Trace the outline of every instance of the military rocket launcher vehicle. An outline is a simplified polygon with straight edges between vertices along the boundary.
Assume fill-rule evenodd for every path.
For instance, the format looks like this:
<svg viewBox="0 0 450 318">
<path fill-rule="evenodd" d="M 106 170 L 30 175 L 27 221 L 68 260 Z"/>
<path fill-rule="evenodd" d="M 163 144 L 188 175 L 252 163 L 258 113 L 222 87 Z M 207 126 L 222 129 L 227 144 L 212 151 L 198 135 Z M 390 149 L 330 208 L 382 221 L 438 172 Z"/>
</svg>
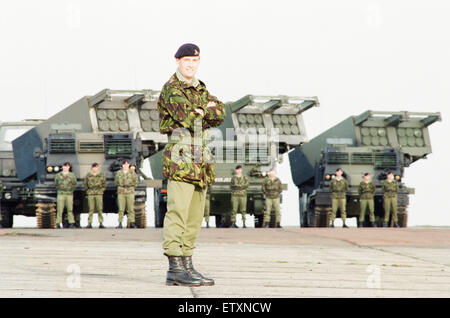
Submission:
<svg viewBox="0 0 450 318">
<path fill-rule="evenodd" d="M 384 215 L 381 185 L 386 178 L 387 172 L 392 171 L 399 184 L 400 189 L 398 197 L 398 222 L 401 227 L 407 227 L 407 211 L 409 203 L 409 195 L 414 193 L 414 189 L 407 187 L 402 181 L 405 169 L 418 160 L 423 159 L 432 152 L 428 126 L 441 119 L 441 113 L 415 112 L 382 112 L 369 110 L 358 116 L 353 116 L 346 119 L 289 153 L 291 172 L 294 184 L 299 188 L 300 226 L 305 227 L 325 227 L 329 225 L 331 210 L 331 195 L 329 190 L 330 182 L 337 168 L 342 168 L 349 185 L 349 190 L 347 194 L 347 217 L 358 217 L 360 213 L 358 187 L 362 179 L 363 174 L 367 172 L 371 173 L 376 186 L 375 205 L 375 216 L 379 227 Z"/>
<path fill-rule="evenodd" d="M 2 219 L 1 223 L 3 228 L 11 228 L 13 225 L 13 215 L 26 215 L 34 213 L 34 195 L 33 190 L 18 179 L 16 171 L 12 145 L 12 141 L 16 138 L 34 127 L 44 120 L 24 120 L 16 122 L 4 122 L 0 123 L 0 179 L 4 187 L 1 199 L 1 209 Z"/>
<path fill-rule="evenodd" d="M 90 169 L 92 163 L 98 162 L 107 179 L 107 188 L 104 195 L 104 213 L 117 213 L 116 197 L 115 174 L 121 167 L 121 161 L 127 159 L 140 177 L 140 181 L 135 193 L 136 225 L 141 228 L 146 226 L 146 215 L 145 206 L 147 186 L 158 186 L 158 182 L 154 182 L 145 177 L 141 170 L 143 160 L 158 151 L 167 141 L 167 136 L 159 134 L 159 114 L 157 106 L 158 91 L 148 90 L 112 90 L 106 89 L 93 96 L 85 96 L 17 138 L 12 142 L 17 178 L 33 191 L 34 209 L 29 211 L 28 215 L 37 217 L 38 228 L 53 228 L 55 224 L 56 191 L 54 184 L 55 175 L 62 170 L 62 164 L 67 161 L 71 163 L 73 172 L 77 178 L 77 187 L 74 193 L 74 213 L 77 225 L 79 226 L 80 214 L 87 212 L 87 201 L 85 197 L 82 181 Z"/>
<path fill-rule="evenodd" d="M 231 178 L 237 165 L 241 165 L 243 169 L 243 174 L 249 178 L 249 186 L 247 190 L 247 215 L 255 215 L 255 227 L 262 226 L 264 210 L 264 200 L 262 190 L 262 184 L 267 172 L 280 161 L 279 156 L 286 152 L 293 147 L 297 147 L 308 140 L 303 119 L 303 112 L 319 104 L 317 97 L 260 96 L 252 95 L 247 95 L 237 101 L 226 104 L 226 117 L 224 121 L 218 128 L 210 129 L 209 145 L 214 155 L 214 159 L 216 175 L 215 183 L 209 187 L 210 214 L 216 218 L 216 226 L 229 226 L 231 209 Z M 166 188 L 155 189 L 155 227 L 163 227 L 163 221 L 166 210 Z M 163 177 L 161 167 L 162 154 L 158 153 L 150 158 L 153 178 L 159 179 Z M 287 184 L 283 184 L 283 188 L 287 191 Z"/>
</svg>

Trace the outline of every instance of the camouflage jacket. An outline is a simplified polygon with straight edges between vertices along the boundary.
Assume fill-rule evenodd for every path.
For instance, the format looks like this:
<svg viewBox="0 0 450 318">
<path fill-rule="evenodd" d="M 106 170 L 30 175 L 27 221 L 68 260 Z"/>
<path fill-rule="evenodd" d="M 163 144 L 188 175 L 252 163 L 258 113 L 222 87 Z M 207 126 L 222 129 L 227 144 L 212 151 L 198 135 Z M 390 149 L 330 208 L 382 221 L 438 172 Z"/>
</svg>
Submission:
<svg viewBox="0 0 450 318">
<path fill-rule="evenodd" d="M 360 199 L 364 199 L 368 200 L 373 199 L 376 191 L 376 187 L 374 183 L 374 182 L 371 181 L 367 183 L 364 181 L 362 181 L 359 186 L 359 189 Z"/>
<path fill-rule="evenodd" d="M 384 198 L 393 198 L 397 196 L 399 189 L 399 187 L 397 181 L 393 180 L 392 183 L 386 180 L 383 182 L 382 189 Z"/>
<path fill-rule="evenodd" d="M 332 198 L 335 199 L 344 199 L 346 198 L 346 194 L 348 190 L 349 189 L 348 184 L 345 178 L 340 178 L 342 179 L 338 181 L 336 178 L 333 178 L 330 183 L 330 191 L 332 194 Z"/>
<path fill-rule="evenodd" d="M 212 153 L 206 144 L 207 135 L 205 129 L 219 126 L 225 118 L 225 105 L 215 97 L 209 94 L 204 83 L 200 80 L 196 87 L 181 81 L 175 73 L 162 88 L 158 102 L 158 109 L 160 113 L 160 133 L 169 135 L 169 143 L 165 146 L 163 154 L 163 176 L 170 180 L 185 182 L 204 188 L 213 183 L 215 176 Z M 194 110 L 198 108 L 202 109 L 205 113 L 204 118 Z M 214 100 L 216 106 L 207 108 L 207 103 Z M 183 141 L 176 140 L 177 137 L 185 137 Z M 196 140 L 192 142 L 191 136 Z"/>
<path fill-rule="evenodd" d="M 116 184 L 118 188 L 117 193 L 120 194 L 134 194 L 134 189 L 137 187 L 138 183 L 138 177 L 136 173 L 132 170 L 129 170 L 126 174 L 122 169 L 117 172 L 117 173 L 115 177 L 115 184 Z"/>
<path fill-rule="evenodd" d="M 232 195 L 242 197 L 246 195 L 246 191 L 248 187 L 248 179 L 246 176 L 236 177 L 238 176 L 233 176 L 231 180 L 231 189 Z"/>
<path fill-rule="evenodd" d="M 55 180 L 55 186 L 58 194 L 62 194 L 67 195 L 73 194 L 74 190 L 75 190 L 77 185 L 77 181 L 76 177 L 72 172 L 68 172 L 67 174 L 62 173 L 64 172 L 60 172 L 56 175 Z"/>
<path fill-rule="evenodd" d="M 103 173 L 99 173 L 95 175 L 91 172 L 89 172 L 86 176 L 84 180 L 84 188 L 86 192 L 87 195 L 102 195 L 104 192 L 106 188 L 106 178 L 104 174 Z"/>
<path fill-rule="evenodd" d="M 273 181 L 269 178 L 271 177 L 266 177 L 262 186 L 262 190 L 266 198 L 272 199 L 276 199 L 279 198 L 282 191 L 282 184 L 279 178 L 275 177 Z"/>
</svg>

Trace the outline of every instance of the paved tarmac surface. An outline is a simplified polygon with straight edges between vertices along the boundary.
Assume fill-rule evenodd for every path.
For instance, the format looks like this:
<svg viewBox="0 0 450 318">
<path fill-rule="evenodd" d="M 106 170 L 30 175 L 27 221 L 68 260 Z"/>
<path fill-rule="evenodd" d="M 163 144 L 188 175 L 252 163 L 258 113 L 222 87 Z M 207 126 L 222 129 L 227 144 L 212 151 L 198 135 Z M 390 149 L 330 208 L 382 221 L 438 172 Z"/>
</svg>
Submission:
<svg viewBox="0 0 450 318">
<path fill-rule="evenodd" d="M 296 227 L 287 227 L 280 229 L 202 229 L 194 259 L 197 269 L 215 279 L 216 286 L 191 288 L 165 286 L 165 277 L 168 263 L 161 250 L 162 230 L 153 228 L 132 230 L 128 229 L 86 229 L 76 230 L 0 229 L 0 297 L 273 297 L 450 297 L 450 228 L 371 229 L 367 228 L 304 229 Z"/>
</svg>

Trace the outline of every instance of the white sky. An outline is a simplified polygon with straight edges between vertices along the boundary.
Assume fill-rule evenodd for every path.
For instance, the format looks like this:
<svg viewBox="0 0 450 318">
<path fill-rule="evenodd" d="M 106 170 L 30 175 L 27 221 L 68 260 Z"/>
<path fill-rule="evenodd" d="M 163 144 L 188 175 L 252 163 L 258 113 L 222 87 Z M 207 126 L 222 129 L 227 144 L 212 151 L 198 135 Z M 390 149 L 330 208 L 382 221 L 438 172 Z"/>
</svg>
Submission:
<svg viewBox="0 0 450 318">
<path fill-rule="evenodd" d="M 446 197 L 450 175 L 448 166 L 450 126 L 449 122 L 450 46 L 450 3 L 446 1 L 370 1 L 362 0 L 282 1 L 250 1 L 246 0 L 208 1 L 84 1 L 42 0 L 38 1 L 1 1 L 0 6 L 0 82 L 2 121 L 48 117 L 85 95 L 95 94 L 103 88 L 120 89 L 160 89 L 175 69 L 173 56 L 178 46 L 189 41 L 198 44 L 201 50 L 202 62 L 198 76 L 206 83 L 210 91 L 224 101 L 235 100 L 247 94 L 318 95 L 322 107 L 304 113 L 306 126 L 310 139 L 349 116 L 359 114 L 368 109 L 383 110 L 442 111 L 443 121 L 430 127 L 433 154 L 406 170 L 405 182 L 417 191 L 411 199 L 409 225 L 450 225 L 450 215 Z M 286 156 L 280 175 L 290 186 L 283 205 L 282 225 L 299 225 L 297 189 L 292 183 Z M 16 218 L 16 225 L 29 224 L 25 218 Z M 152 215 L 148 224 L 154 224 Z"/>
</svg>

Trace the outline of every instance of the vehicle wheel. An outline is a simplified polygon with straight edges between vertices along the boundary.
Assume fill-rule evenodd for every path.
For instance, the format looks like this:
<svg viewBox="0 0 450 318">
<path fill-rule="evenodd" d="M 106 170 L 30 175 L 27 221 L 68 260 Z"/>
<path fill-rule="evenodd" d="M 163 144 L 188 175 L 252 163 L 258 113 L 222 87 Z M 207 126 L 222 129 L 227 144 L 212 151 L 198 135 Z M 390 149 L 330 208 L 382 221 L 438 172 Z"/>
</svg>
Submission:
<svg viewBox="0 0 450 318">
<path fill-rule="evenodd" d="M 161 193 L 161 189 L 154 189 L 154 203 L 155 223 L 155 227 L 159 228 L 163 227 L 164 223 L 164 218 L 167 211 L 167 205 L 165 200 L 164 202 L 164 197 L 166 197 L 165 195 Z"/>
<path fill-rule="evenodd" d="M 255 228 L 261 228 L 263 225 L 263 216 L 264 218 L 263 214 L 257 214 L 259 215 L 254 215 L 254 218 Z"/>
<path fill-rule="evenodd" d="M 0 214 L 1 212 L 2 219 L 1 224 L 3 228 L 12 228 L 13 224 L 13 214 L 11 213 L 6 209 L 2 208 Z"/>
</svg>

